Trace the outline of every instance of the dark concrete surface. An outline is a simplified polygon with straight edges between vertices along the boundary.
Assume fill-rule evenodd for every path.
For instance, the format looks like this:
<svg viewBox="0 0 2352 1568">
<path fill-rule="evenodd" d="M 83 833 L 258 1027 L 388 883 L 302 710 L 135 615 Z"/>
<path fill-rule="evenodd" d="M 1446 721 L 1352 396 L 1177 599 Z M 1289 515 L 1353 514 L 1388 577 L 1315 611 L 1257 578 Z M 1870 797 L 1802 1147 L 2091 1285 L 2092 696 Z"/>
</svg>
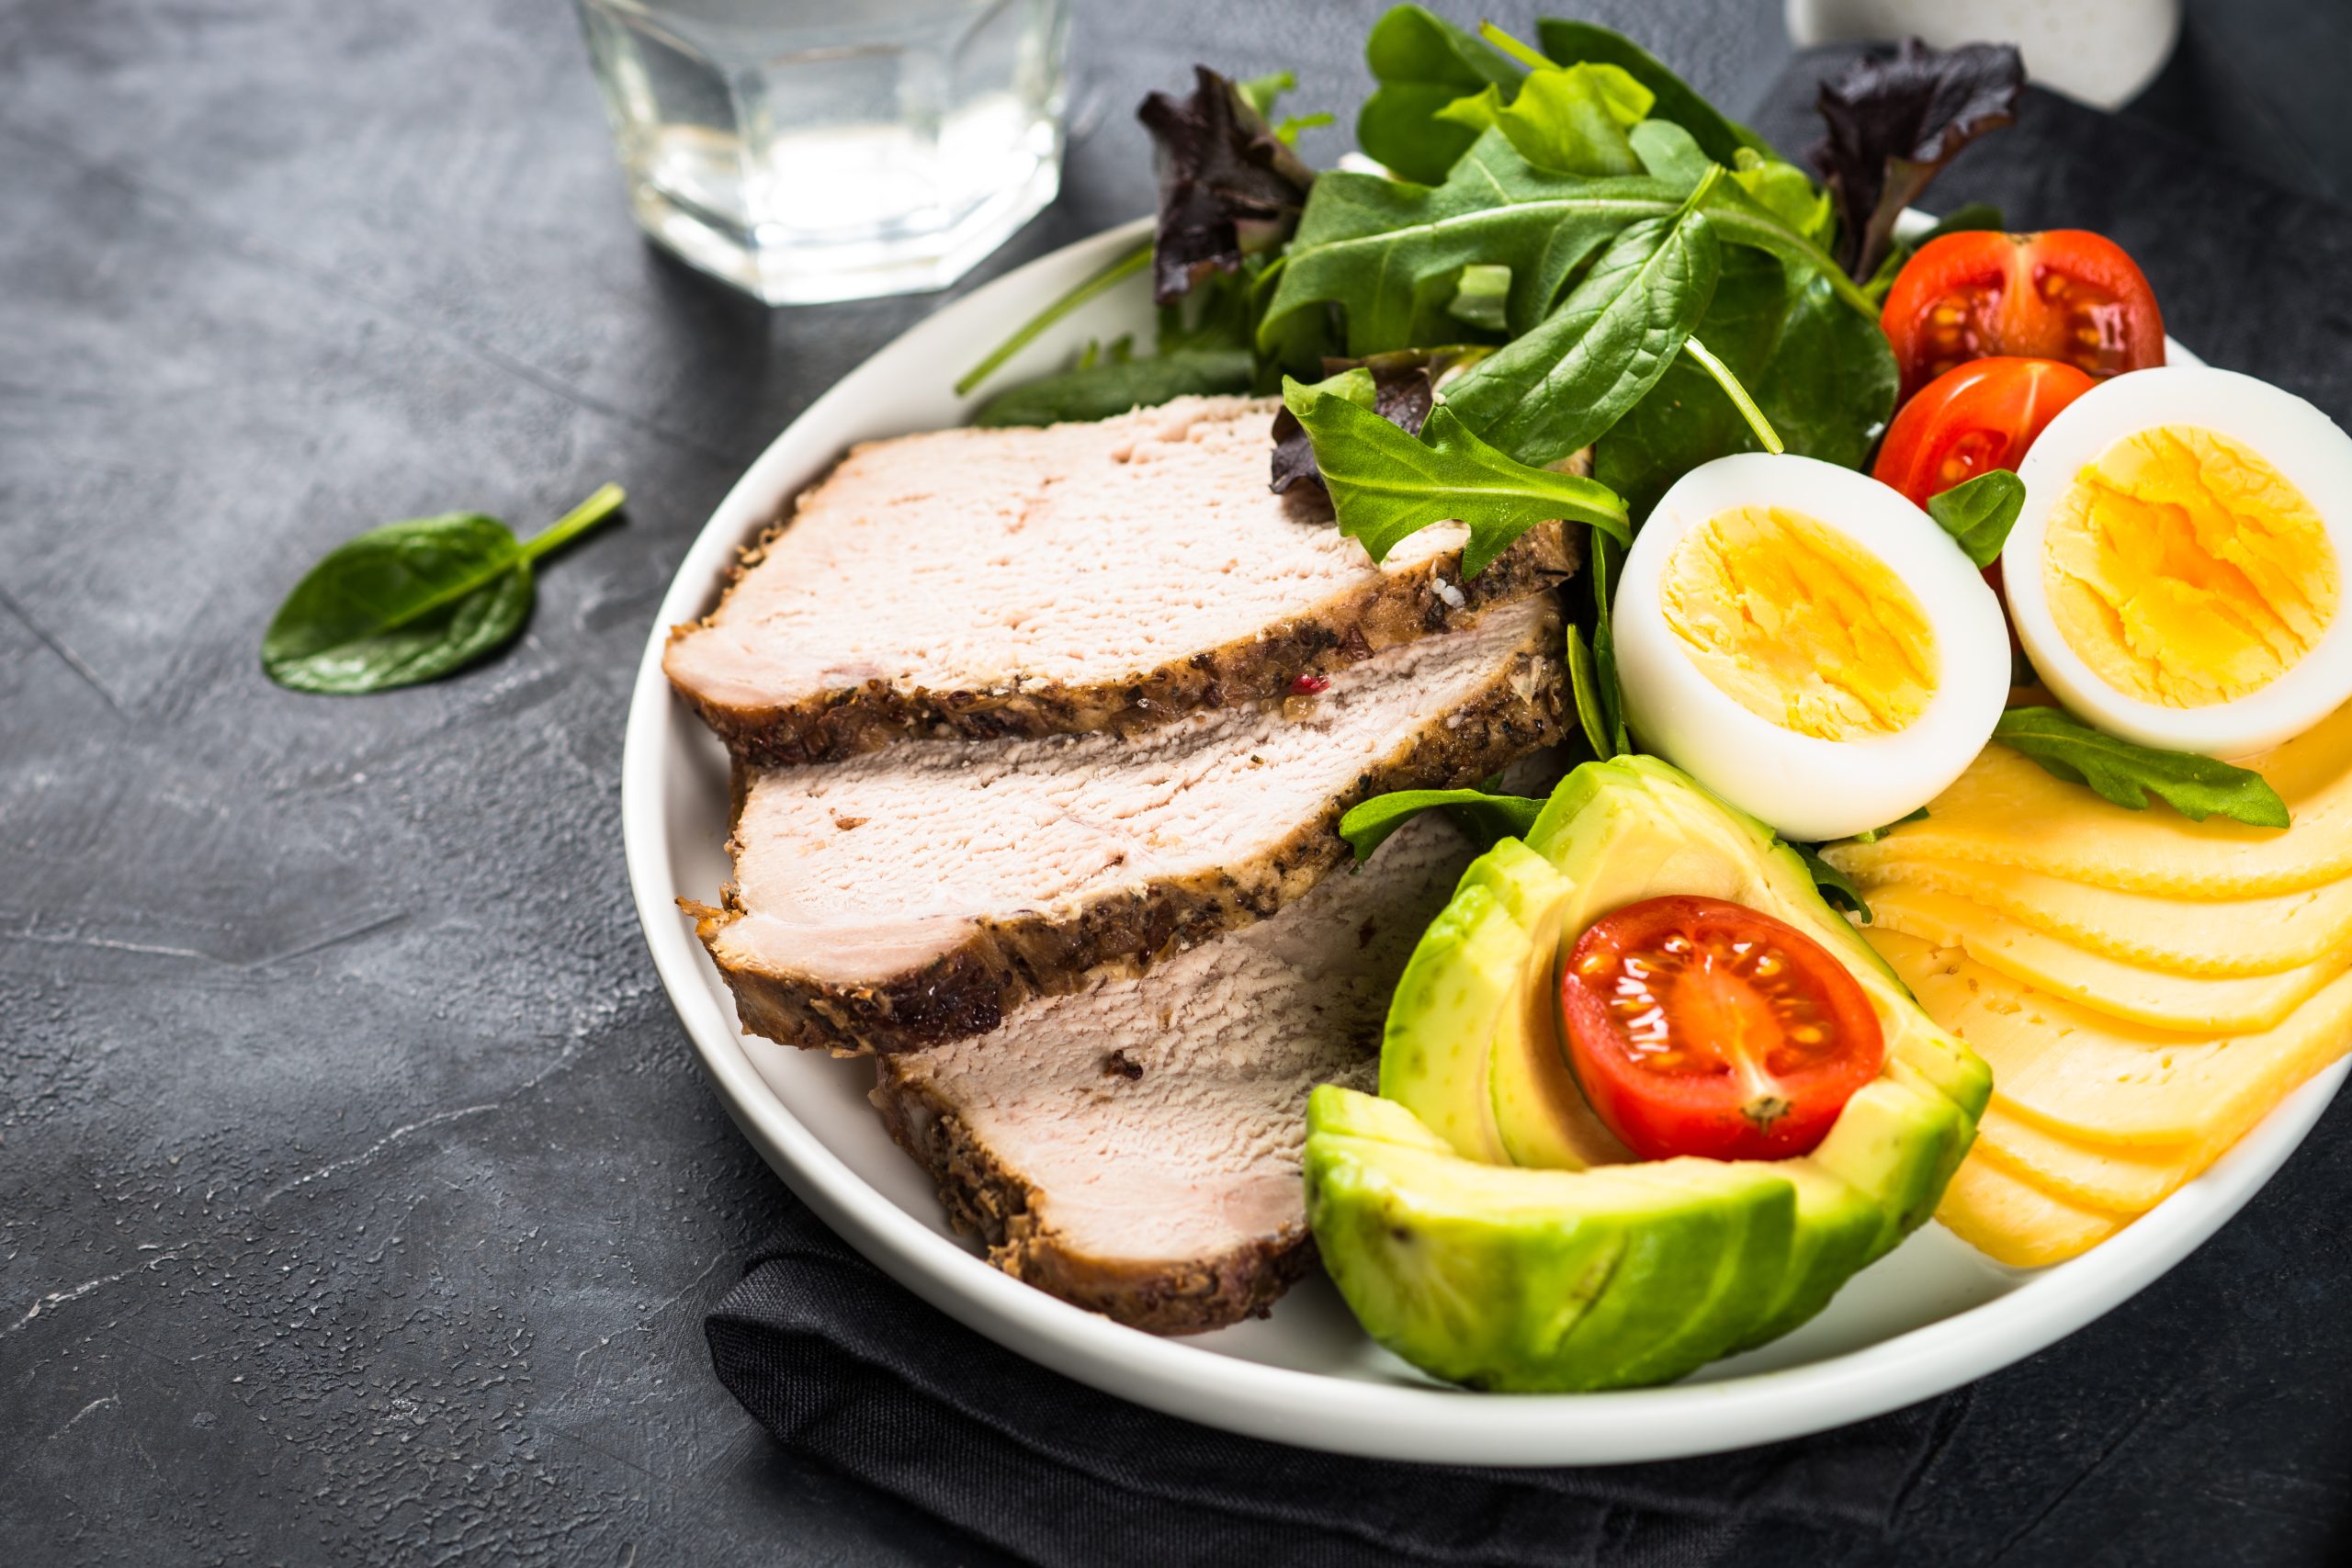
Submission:
<svg viewBox="0 0 2352 1568">
<path fill-rule="evenodd" d="M 644 247 L 630 227 L 571 17 L 556 0 L 427 0 L 390 8 L 271 0 L 0 0 L 0 1562 L 943 1563 L 998 1561 L 952 1530 L 780 1454 L 711 1379 L 699 1317 L 785 1197 L 706 1089 L 652 975 L 627 897 L 617 834 L 618 754 L 629 675 L 673 566 L 720 493 L 788 418 L 937 298 L 769 313 L 707 284 Z M 2352 1359 L 2343 1107 L 2270 1189 L 2211 1246 L 2098 1325 L 1974 1389 L 1900 1541 L 1803 1542 L 1808 1562 L 2286 1562 L 2345 1547 Z M 535 528 L 608 478 L 628 486 L 629 516 L 548 570 L 529 637 L 505 658 L 442 685 L 355 702 L 279 693 L 255 669 L 258 631 L 285 589 L 323 547 L 379 520 L 475 505 Z M 1369 6 L 1079 4 L 1079 80 L 1067 196 L 974 282 L 1148 204 L 1135 99 L 1193 61 L 1300 71 L 1302 107 L 1352 108 Z M 2203 93 L 2192 61 L 2166 90 L 2230 123 L 2231 94 L 2256 99 L 2301 139 L 2233 135 L 2234 150 L 2314 190 L 2344 176 L 2338 101 L 2348 30 L 2298 20 L 2294 71 L 2250 65 L 2213 5 L 2190 29 L 2240 87 Z M 1585 8 L 1643 37 L 1728 105 L 1749 103 L 1783 60 L 1776 6 L 1619 1 Z"/>
</svg>

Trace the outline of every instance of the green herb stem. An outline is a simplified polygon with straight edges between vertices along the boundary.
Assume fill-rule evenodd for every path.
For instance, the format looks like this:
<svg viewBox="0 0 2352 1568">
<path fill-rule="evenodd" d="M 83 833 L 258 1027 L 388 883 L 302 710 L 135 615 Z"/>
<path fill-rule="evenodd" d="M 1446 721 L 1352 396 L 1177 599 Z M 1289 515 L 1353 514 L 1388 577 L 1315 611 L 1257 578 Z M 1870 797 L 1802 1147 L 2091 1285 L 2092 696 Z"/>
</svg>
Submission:
<svg viewBox="0 0 2352 1568">
<path fill-rule="evenodd" d="M 608 482 L 548 528 L 521 544 L 521 558 L 533 562 L 561 547 L 606 519 L 623 504 L 627 495 L 619 485 Z"/>
<path fill-rule="evenodd" d="M 1152 242 L 1148 239 L 1118 257 L 1031 319 L 956 383 L 954 389 L 957 396 L 967 395 L 1050 327 L 1127 277 L 1147 269 L 1152 258 Z"/>
<path fill-rule="evenodd" d="M 1480 24 L 1479 36 L 1495 47 L 1532 69 L 1540 70 L 1558 69 L 1557 63 L 1517 39 L 1490 20 Z"/>
<path fill-rule="evenodd" d="M 1785 453 L 1785 446 L 1761 410 L 1731 369 L 1694 335 L 1685 338 L 1683 348 L 1711 377 L 1732 402 L 1766 450 L 1774 456 Z"/>
</svg>

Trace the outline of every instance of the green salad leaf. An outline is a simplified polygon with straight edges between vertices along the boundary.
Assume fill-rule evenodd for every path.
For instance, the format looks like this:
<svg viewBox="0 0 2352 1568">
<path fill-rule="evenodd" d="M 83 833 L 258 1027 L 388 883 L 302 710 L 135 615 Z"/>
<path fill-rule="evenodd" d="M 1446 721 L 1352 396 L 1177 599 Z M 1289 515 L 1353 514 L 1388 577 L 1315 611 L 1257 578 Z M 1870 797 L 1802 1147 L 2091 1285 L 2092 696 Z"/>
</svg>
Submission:
<svg viewBox="0 0 2352 1568">
<path fill-rule="evenodd" d="M 2271 785 L 2255 772 L 2201 755 L 2162 750 L 2137 745 L 2092 728 L 2055 707 L 2011 707 L 1996 725 L 1993 739 L 2024 754 L 2057 778 L 2086 785 L 2108 801 L 2132 809 L 2146 809 L 2152 793 L 2195 822 L 2217 814 L 2254 827 L 2285 829 L 2290 825 L 2287 807 Z"/>
<path fill-rule="evenodd" d="M 1631 538 L 1623 505 L 1614 494 L 1592 480 L 1521 463 L 1473 434 L 1445 401 L 1431 410 L 1418 439 L 1329 383 L 1307 384 L 1285 378 L 1284 404 L 1305 429 L 1342 534 L 1361 540 L 1375 562 L 1408 536 L 1437 522 L 1458 520 L 1471 532 L 1463 558 L 1463 576 L 1473 578 L 1531 526 L 1554 519 L 1584 523 L 1623 542 Z"/>
<path fill-rule="evenodd" d="M 1536 35 L 1542 52 L 1553 62 L 1568 66 L 1583 63 L 1607 64 L 1625 72 L 1652 94 L 1651 116 L 1687 130 L 1710 160 L 1731 166 L 1743 148 L 1770 156 L 1771 148 L 1753 131 L 1727 118 L 1654 56 L 1625 37 L 1607 28 L 1583 21 L 1546 18 L 1536 23 Z"/>
<path fill-rule="evenodd" d="M 1523 837 L 1532 828 L 1546 803 L 1543 800 L 1467 788 L 1400 791 L 1373 797 L 1355 806 L 1342 817 L 1339 829 L 1359 863 L 1368 859 L 1380 844 L 1413 818 L 1431 809 L 1444 809 L 1464 833 L 1484 848 L 1505 837 Z"/>
<path fill-rule="evenodd" d="M 1020 383 L 989 398 L 974 412 L 971 423 L 978 427 L 1038 426 L 1068 422 L 1102 420 L 1184 395 L 1244 392 L 1253 384 L 1256 361 L 1249 349 L 1229 350 L 1179 350 L 1145 357 L 1108 357 L 1068 371 Z"/>
<path fill-rule="evenodd" d="M 1374 24 L 1366 40 L 1366 58 L 1377 85 L 1358 114 L 1356 140 L 1365 153 L 1406 179 L 1426 186 L 1436 186 L 1479 136 L 1477 130 L 1439 117 L 1455 100 L 1479 94 L 1487 86 L 1511 86 L 1523 73 L 1521 66 L 1474 33 L 1417 5 L 1393 7 Z"/>
<path fill-rule="evenodd" d="M 1863 923 L 1871 923 L 1873 916 L 1860 888 L 1843 873 L 1822 858 L 1815 847 L 1802 843 L 1781 840 L 1797 853 L 1813 877 L 1822 898 L 1834 908 L 1845 909 L 1858 916 Z"/>
<path fill-rule="evenodd" d="M 1852 841 L 1859 844 L 1873 843 L 1883 838 L 1895 828 L 1913 822 L 1928 819 L 1928 808 L 1923 806 L 1891 823 L 1852 835 Z"/>
<path fill-rule="evenodd" d="M 282 687 L 327 694 L 361 694 L 432 681 L 455 672 L 511 642 L 528 619 L 534 598 L 533 563 L 607 519 L 626 499 L 618 486 L 606 484 L 546 531 L 521 543 L 503 522 L 478 513 L 458 513 L 388 524 L 352 539 L 325 556 L 290 592 L 265 632 L 261 652 L 265 671 Z"/>
<path fill-rule="evenodd" d="M 2026 492 L 2020 478 L 2009 469 L 1992 469 L 1931 497 L 1925 508 L 1936 523 L 1958 543 L 1973 565 L 1982 570 L 1996 559 L 2025 503 Z"/>
<path fill-rule="evenodd" d="M 1479 130 L 1498 127 L 1522 156 L 1538 167 L 1572 174 L 1608 175 L 1638 174 L 1643 167 L 1627 133 L 1646 116 L 1652 95 L 1617 66 L 1597 64 L 1555 67 L 1532 71 L 1507 100 L 1503 89 L 1491 84 L 1476 96 L 1459 98 L 1438 112 L 1440 118 Z"/>
</svg>

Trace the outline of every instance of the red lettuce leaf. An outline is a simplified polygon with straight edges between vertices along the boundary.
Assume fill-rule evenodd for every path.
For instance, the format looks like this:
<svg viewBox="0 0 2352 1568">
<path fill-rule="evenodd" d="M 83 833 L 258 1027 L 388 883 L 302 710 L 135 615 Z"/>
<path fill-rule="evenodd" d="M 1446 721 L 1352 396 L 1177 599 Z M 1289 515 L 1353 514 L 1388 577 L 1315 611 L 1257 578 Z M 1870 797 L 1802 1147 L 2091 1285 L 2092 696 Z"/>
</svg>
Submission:
<svg viewBox="0 0 2352 1568">
<path fill-rule="evenodd" d="M 1196 66 L 1196 90 L 1182 100 L 1157 91 L 1146 96 L 1136 114 L 1153 138 L 1159 186 L 1159 214 L 1153 251 L 1154 299 L 1159 305 L 1173 303 L 1212 272 L 1237 273 L 1245 255 L 1278 246 L 1294 231 L 1315 175 L 1231 82 L 1204 66 Z"/>
</svg>

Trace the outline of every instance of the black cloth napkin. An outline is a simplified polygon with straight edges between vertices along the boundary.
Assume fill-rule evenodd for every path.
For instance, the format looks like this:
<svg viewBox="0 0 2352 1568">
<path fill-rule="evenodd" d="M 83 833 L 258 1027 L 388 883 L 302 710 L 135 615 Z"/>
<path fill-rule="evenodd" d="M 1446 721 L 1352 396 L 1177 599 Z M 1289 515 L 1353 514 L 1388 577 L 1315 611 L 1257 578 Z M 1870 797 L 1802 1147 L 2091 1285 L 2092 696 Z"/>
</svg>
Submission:
<svg viewBox="0 0 2352 1568">
<path fill-rule="evenodd" d="M 1405 1465 L 1344 1459 L 1238 1438 L 1140 1409 L 1039 1369 L 957 1325 L 886 1279 L 797 1205 L 707 1322 L 718 1375 L 770 1433 L 797 1452 L 896 1495 L 1015 1555 L 1054 1568 L 1114 1563 L 1450 1564 L 1748 1564 L 1820 1561 L 1820 1547 L 1893 1532 L 1964 1410 L 1965 1393 L 1821 1436 L 1705 1459 L 1591 1470 L 1518 1471 Z M 1981 199 L 2003 206 L 2010 228 L 2088 227 L 2121 242 L 2150 275 L 2172 333 L 2212 363 L 2263 376 L 2352 423 L 2352 319 L 2333 292 L 2352 272 L 2352 213 L 2272 186 L 2199 145 L 2135 118 L 2109 116 L 2034 91 L 2016 124 L 1965 151 L 1929 193 L 1937 209 Z M 1800 156 L 1820 131 L 1811 107 L 1816 83 L 1853 52 L 1832 50 L 1800 57 L 1751 118 L 1777 144 Z"/>
</svg>

